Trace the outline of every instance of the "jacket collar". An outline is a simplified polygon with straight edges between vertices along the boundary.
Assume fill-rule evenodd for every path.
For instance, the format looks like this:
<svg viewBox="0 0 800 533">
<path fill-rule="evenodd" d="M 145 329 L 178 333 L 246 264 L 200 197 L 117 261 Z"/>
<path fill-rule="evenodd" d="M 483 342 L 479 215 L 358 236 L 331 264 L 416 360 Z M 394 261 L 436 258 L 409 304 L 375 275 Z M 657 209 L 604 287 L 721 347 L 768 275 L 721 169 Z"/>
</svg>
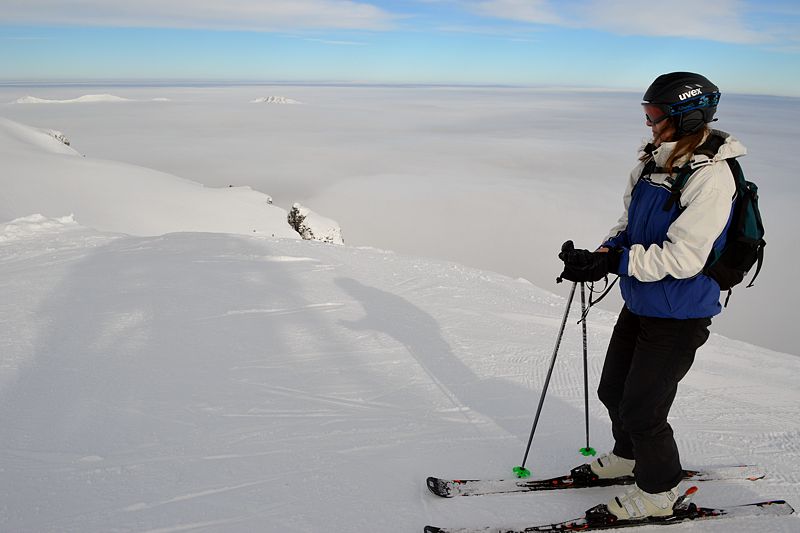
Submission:
<svg viewBox="0 0 800 533">
<path fill-rule="evenodd" d="M 677 145 L 677 142 L 663 142 L 660 146 L 655 149 L 652 153 L 655 162 L 658 167 L 665 167 L 668 160 Z M 675 162 L 675 166 L 680 167 L 688 161 L 688 156 L 684 156 Z"/>
<path fill-rule="evenodd" d="M 719 161 L 726 159 L 745 155 L 747 151 L 744 145 L 730 134 L 720 130 L 711 130 L 711 134 L 722 136 L 726 140 L 712 160 Z M 666 163 L 676 146 L 677 142 L 665 142 L 651 152 L 657 167 L 665 167 Z M 693 166 L 709 161 L 707 157 L 703 155 L 693 155 L 689 154 L 680 158 L 675 163 L 675 167 L 680 167 L 687 163 L 691 157 Z M 643 152 L 646 145 L 643 145 L 639 152 Z"/>
</svg>

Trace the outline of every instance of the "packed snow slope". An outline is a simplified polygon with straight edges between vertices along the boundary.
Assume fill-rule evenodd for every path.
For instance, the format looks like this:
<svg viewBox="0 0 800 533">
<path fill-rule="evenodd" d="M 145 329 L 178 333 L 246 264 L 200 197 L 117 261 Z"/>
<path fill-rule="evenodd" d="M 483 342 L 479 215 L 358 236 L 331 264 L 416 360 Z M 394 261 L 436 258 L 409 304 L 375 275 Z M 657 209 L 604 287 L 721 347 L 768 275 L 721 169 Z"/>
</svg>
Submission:
<svg viewBox="0 0 800 533">
<path fill-rule="evenodd" d="M 86 158 L 45 131 L 0 117 L 0 161 L 2 165 L 0 176 L 0 221 L 4 222 L 35 213 L 53 217 L 73 214 L 81 224 L 107 231 L 139 235 L 156 235 L 176 231 L 199 231 L 264 234 L 277 237 L 300 238 L 286 223 L 287 211 L 268 204 L 269 197 L 248 187 L 212 188 L 159 171 L 113 161 Z"/>
<path fill-rule="evenodd" d="M 0 530 L 19 532 L 196 531 L 231 532 L 414 532 L 426 525 L 531 525 L 570 518 L 614 495 L 614 488 L 440 500 L 426 492 L 424 477 L 508 477 L 520 462 L 565 305 L 566 285 L 540 289 L 526 282 L 439 261 L 416 259 L 382 251 L 260 236 L 184 232 L 155 236 L 127 236 L 90 230 L 67 217 L 26 216 L 0 228 Z M 712 506 L 784 498 L 800 509 L 799 359 L 712 335 L 681 387 L 671 418 L 686 467 L 757 463 L 769 473 L 764 481 L 705 482 L 695 500 Z M 556 475 L 585 460 L 577 452 L 584 443 L 580 328 L 573 310 L 528 463 L 535 476 Z M 674 526 L 675 531 L 797 532 L 800 520 L 794 516 L 769 519 L 750 518 Z M 590 379 L 594 390 L 614 317 L 600 310 L 589 316 Z M 612 443 L 604 411 L 591 393 L 592 445 L 602 451 Z"/>
</svg>

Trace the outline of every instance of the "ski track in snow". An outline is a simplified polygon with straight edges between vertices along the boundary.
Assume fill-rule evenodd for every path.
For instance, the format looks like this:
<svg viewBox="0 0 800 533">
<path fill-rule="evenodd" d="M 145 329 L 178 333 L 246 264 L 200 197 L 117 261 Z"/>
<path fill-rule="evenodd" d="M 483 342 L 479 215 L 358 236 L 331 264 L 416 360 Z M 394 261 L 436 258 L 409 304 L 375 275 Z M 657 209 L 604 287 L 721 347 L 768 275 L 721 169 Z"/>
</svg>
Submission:
<svg viewBox="0 0 800 533">
<path fill-rule="evenodd" d="M 440 500 L 426 493 L 425 476 L 507 478 L 522 457 L 536 405 L 549 365 L 566 300 L 529 284 L 445 262 L 409 258 L 377 250 L 329 246 L 308 242 L 193 233 L 144 238 L 106 235 L 70 224 L 33 231 L 0 244 L 0 327 L 5 328 L 0 355 L 0 475 L 0 530 L 17 532 L 80 531 L 274 531 L 279 532 L 420 531 L 424 525 L 529 525 L 570 518 L 611 497 L 613 489 Z M 757 463 L 768 472 L 764 481 L 703 483 L 695 501 L 713 506 L 784 497 L 800 508 L 800 431 L 796 358 L 713 336 L 682 385 L 671 419 L 686 467 Z M 556 475 L 585 460 L 576 451 L 584 445 L 582 350 L 578 300 L 569 320 L 527 466 L 538 476 Z M 594 391 L 615 316 L 593 309 L 588 324 L 592 445 L 602 451 L 611 443 L 610 429 Z M 798 531 L 798 517 L 741 520 L 676 526 L 669 531 Z"/>
<path fill-rule="evenodd" d="M 254 314 L 281 315 L 300 313 L 311 310 L 332 311 L 342 307 L 343 304 L 331 303 L 320 303 L 318 304 L 310 304 L 302 307 L 291 309 L 257 309 L 237 310 L 227 311 L 223 316 L 230 316 Z M 210 317 L 213 318 L 220 318 L 219 316 L 217 317 Z"/>
<path fill-rule="evenodd" d="M 123 511 L 131 512 L 135 512 L 152 509 L 157 507 L 190 500 L 231 492 L 266 484 L 274 481 L 274 479 L 261 480 L 261 481 L 246 483 L 235 486 L 227 486 L 206 490 L 199 492 L 180 495 L 166 500 L 148 504 L 146 503 L 139 503 L 131 505 L 123 509 Z"/>
</svg>

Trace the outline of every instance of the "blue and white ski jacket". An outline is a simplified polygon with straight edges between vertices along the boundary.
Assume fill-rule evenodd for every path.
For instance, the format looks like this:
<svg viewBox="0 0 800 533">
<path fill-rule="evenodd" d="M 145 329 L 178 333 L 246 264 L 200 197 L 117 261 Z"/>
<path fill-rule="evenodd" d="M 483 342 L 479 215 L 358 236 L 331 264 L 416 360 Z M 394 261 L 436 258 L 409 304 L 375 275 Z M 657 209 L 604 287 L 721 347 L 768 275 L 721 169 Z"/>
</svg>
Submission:
<svg viewBox="0 0 800 533">
<path fill-rule="evenodd" d="M 728 133 L 713 131 L 726 139 L 714 158 L 696 154 L 691 156 L 691 165 L 695 170 L 684 187 L 678 202 L 667 212 L 663 208 L 670 195 L 669 175 L 660 173 L 641 176 L 645 163 L 641 163 L 631 172 L 624 198 L 624 213 L 604 241 L 604 246 L 622 249 L 619 271 L 622 296 L 629 311 L 642 316 L 683 319 L 711 317 L 721 312 L 719 284 L 701 272 L 713 247 L 724 247 L 725 231 L 729 223 L 736 191 L 735 181 L 725 159 L 745 155 L 747 149 Z M 657 166 L 663 168 L 676 143 L 661 143 L 653 154 Z M 676 168 L 687 163 L 688 157 L 676 162 Z"/>
</svg>

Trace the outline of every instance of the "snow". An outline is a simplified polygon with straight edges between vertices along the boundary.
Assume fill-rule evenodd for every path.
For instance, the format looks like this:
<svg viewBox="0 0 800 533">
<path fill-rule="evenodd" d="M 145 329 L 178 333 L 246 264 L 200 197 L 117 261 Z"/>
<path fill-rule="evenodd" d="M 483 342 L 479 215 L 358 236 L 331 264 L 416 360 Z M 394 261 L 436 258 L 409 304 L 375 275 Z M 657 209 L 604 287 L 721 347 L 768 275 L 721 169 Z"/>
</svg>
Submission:
<svg viewBox="0 0 800 533">
<path fill-rule="evenodd" d="M 63 136 L 60 131 L 51 129 L 31 127 L 0 117 L 0 132 L 2 144 L 9 146 L 2 151 L 4 164 L 8 165 L 23 152 L 33 153 L 38 156 L 42 151 L 47 154 L 80 155 L 75 149 L 69 147 L 69 143 L 65 143 L 59 138 L 59 134 Z M 10 173 L 6 173 L 8 178 Z"/>
<path fill-rule="evenodd" d="M 143 166 L 82 155 L 82 135 L 56 121 L 33 121 L 37 128 L 0 117 L 0 222 L 0 491 L 0 530 L 19 532 L 183 531 L 274 532 L 420 531 L 424 525 L 532 525 L 570 518 L 614 495 L 614 488 L 441 500 L 427 493 L 424 477 L 507 478 L 522 459 L 537 402 L 549 365 L 569 286 L 551 284 L 544 288 L 522 279 L 447 261 L 373 248 L 303 240 L 286 225 L 287 212 L 267 202 L 268 196 L 247 186 L 214 188 Z M 703 482 L 695 502 L 717 506 L 780 498 L 800 509 L 799 357 L 712 334 L 681 386 L 671 418 L 685 467 L 757 464 L 768 473 L 762 481 Z M 560 474 L 586 460 L 577 451 L 584 445 L 581 329 L 574 304 L 527 465 L 536 477 Z M 484 205 L 493 194 L 529 190 L 503 178 L 489 191 L 473 178 L 464 178 L 464 187 L 443 192 L 420 179 L 407 179 L 392 190 L 391 208 L 421 197 L 451 217 L 461 208 L 482 219 L 498 215 L 507 229 L 518 220 L 513 202 L 497 210 Z M 615 314 L 595 308 L 588 318 L 591 445 L 602 452 L 612 444 L 607 418 L 594 393 Z M 749 518 L 675 526 L 674 531 L 800 531 L 800 517 L 772 519 Z M 504 232 L 466 234 L 475 251 L 492 256 Z M 569 214 L 559 187 L 539 184 L 540 202 Z M 379 224 L 370 214 L 390 207 L 378 197 L 358 204 L 369 223 Z M 46 133 L 52 126 L 69 134 L 70 148 Z M 530 240 L 520 239 L 514 246 L 541 256 Z M 444 249 L 452 233 L 433 226 Z M 335 191 L 338 200 L 357 190 L 351 184 Z M 404 227 L 410 238 L 423 237 L 415 225 Z M 415 207 L 406 216 L 419 217 L 424 209 Z"/>
<path fill-rule="evenodd" d="M 30 96 L 26 96 L 15 100 L 14 103 L 19 104 L 66 104 L 75 103 L 122 102 L 127 102 L 131 101 L 130 99 L 108 94 L 90 94 L 71 99 L 64 99 L 60 100 L 46 99 Z"/>
<path fill-rule="evenodd" d="M 75 225 L 75 220 L 73 215 L 52 219 L 47 218 L 40 214 L 35 214 L 27 217 L 22 217 L 12 221 L 2 226 L 2 233 L 0 233 L 0 242 L 8 242 L 27 238 L 33 236 L 37 236 L 41 237 L 50 233 L 58 233 L 60 229 Z"/>
<path fill-rule="evenodd" d="M 5 165 L 0 181 L 4 193 L 0 199 L 0 220 L 8 220 L 36 213 L 51 217 L 72 213 L 80 223 L 100 230 L 138 235 L 157 235 L 177 231 L 201 231 L 264 234 L 277 237 L 300 238 L 286 223 L 287 211 L 271 204 L 269 196 L 246 187 L 209 188 L 197 183 L 155 170 L 117 162 L 81 157 L 77 151 L 58 140 L 48 131 L 30 127 L 0 117 L 0 157 Z"/>
<path fill-rule="evenodd" d="M 45 130 L 45 134 L 46 133 L 60 142 L 68 147 L 71 143 L 64 133 L 57 130 L 48 129 L 49 130 Z"/>
<path fill-rule="evenodd" d="M 270 96 L 266 97 L 263 97 L 252 100 L 251 103 L 257 103 L 280 104 L 300 104 L 301 102 L 293 99 L 282 96 Z"/>
<path fill-rule="evenodd" d="M 295 203 L 289 212 L 288 219 L 289 224 L 306 240 L 314 240 L 336 244 L 344 244 L 341 228 L 338 223 L 328 218 L 322 216 L 307 207 L 303 206 L 299 203 Z"/>
<path fill-rule="evenodd" d="M 390 252 L 289 239 L 188 232 L 143 238 L 101 233 L 71 221 L 37 216 L 15 221 L 1 229 L 0 268 L 2 342 L 0 432 L 0 525 L 6 531 L 254 531 L 419 531 L 427 523 L 454 525 L 519 525 L 566 519 L 613 495 L 613 489 L 440 500 L 426 493 L 425 476 L 508 477 L 521 458 L 565 303 L 563 297 L 507 277 L 446 262 L 402 256 Z M 672 420 L 687 467 L 756 463 L 769 473 L 764 481 L 703 483 L 695 501 L 719 505 L 783 497 L 800 506 L 798 359 L 713 335 L 680 389 Z M 577 450 L 584 445 L 580 329 L 572 312 L 528 465 L 536 475 L 556 475 L 584 460 Z M 595 310 L 589 317 L 590 374 L 594 388 L 614 316 Z M 796 531 L 800 521 L 794 517 L 770 520 L 744 519 L 703 525 L 703 531 Z M 604 450 L 612 443 L 603 409 L 591 395 L 592 446 Z"/>
</svg>

